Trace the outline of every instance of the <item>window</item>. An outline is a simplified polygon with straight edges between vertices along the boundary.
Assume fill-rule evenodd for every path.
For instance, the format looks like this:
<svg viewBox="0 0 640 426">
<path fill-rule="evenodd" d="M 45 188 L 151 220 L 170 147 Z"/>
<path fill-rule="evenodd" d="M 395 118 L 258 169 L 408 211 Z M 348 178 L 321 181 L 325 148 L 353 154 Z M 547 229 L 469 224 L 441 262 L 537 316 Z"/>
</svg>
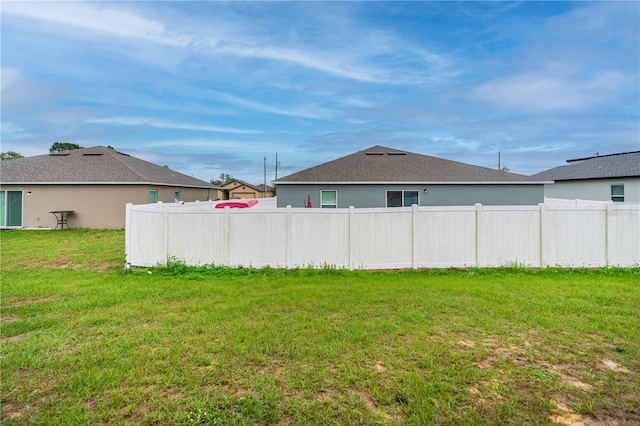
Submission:
<svg viewBox="0 0 640 426">
<path fill-rule="evenodd" d="M 22 191 L 0 191 L 0 226 L 5 227 L 18 227 L 22 226 L 23 201 L 22 196 Z"/>
<path fill-rule="evenodd" d="M 149 203 L 157 203 L 157 190 L 149 190 Z"/>
<path fill-rule="evenodd" d="M 615 185 L 611 185 L 611 200 L 614 202 L 624 202 L 624 185 L 622 184 L 617 184 Z"/>
<path fill-rule="evenodd" d="M 180 201 L 180 191 L 174 191 L 174 202 L 177 203 Z"/>
<path fill-rule="evenodd" d="M 337 190 L 321 190 L 321 208 L 337 208 Z"/>
<path fill-rule="evenodd" d="M 415 204 L 419 204 L 418 191 L 387 191 L 387 207 L 409 207 Z"/>
</svg>

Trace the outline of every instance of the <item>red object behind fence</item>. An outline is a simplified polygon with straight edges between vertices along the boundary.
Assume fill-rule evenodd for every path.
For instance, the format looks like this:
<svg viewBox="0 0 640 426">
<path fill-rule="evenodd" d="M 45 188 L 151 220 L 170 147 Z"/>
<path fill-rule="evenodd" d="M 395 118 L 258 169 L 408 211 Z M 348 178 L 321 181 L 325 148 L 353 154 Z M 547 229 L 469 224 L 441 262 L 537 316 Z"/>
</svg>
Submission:
<svg viewBox="0 0 640 426">
<path fill-rule="evenodd" d="M 259 203 L 258 202 L 257 200 L 247 200 L 245 201 L 232 201 L 220 203 L 215 206 L 215 208 L 222 208 L 226 207 L 235 208 L 249 208 Z"/>
</svg>

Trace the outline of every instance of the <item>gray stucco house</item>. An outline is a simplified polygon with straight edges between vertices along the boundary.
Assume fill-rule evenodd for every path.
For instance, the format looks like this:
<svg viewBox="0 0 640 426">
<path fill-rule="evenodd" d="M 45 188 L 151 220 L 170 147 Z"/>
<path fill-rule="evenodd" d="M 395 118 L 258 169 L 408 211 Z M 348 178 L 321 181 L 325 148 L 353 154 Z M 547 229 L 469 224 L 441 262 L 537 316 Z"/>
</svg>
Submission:
<svg viewBox="0 0 640 426">
<path fill-rule="evenodd" d="M 557 167 L 538 173 L 532 177 L 542 180 L 551 180 L 555 183 L 545 185 L 545 196 L 549 198 L 572 199 L 634 203 L 640 203 L 640 151 L 619 153 L 566 160 L 569 164 Z"/>
<path fill-rule="evenodd" d="M 544 201 L 544 184 L 552 182 L 522 175 L 381 146 L 375 146 L 278 179 L 274 183 L 277 187 L 277 207 L 303 207 L 309 198 L 313 207 L 328 208 L 345 208 L 352 206 L 359 208 L 392 207 L 408 207 L 414 204 L 422 206 L 452 206 L 481 204 L 486 205 L 535 205 Z"/>
</svg>

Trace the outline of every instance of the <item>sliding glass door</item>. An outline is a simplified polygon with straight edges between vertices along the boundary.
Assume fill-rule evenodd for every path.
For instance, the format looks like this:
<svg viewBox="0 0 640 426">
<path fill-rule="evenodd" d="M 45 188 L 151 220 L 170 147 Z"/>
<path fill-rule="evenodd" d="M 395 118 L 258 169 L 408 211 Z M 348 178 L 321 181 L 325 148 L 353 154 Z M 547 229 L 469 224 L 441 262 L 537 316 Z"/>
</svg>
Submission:
<svg viewBox="0 0 640 426">
<path fill-rule="evenodd" d="M 22 212 L 23 208 L 22 191 L 0 191 L 0 226 L 5 227 L 22 227 Z"/>
</svg>

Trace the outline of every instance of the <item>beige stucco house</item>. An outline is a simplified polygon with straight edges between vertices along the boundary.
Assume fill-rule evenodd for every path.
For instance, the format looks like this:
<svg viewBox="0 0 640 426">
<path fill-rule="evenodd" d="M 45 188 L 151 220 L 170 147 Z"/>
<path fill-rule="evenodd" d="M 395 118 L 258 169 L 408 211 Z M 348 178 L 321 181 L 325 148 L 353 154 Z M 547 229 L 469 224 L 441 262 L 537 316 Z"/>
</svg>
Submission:
<svg viewBox="0 0 640 426">
<path fill-rule="evenodd" d="M 274 197 L 274 189 L 267 185 L 266 194 L 264 188 L 264 184 L 254 185 L 248 183 L 240 180 L 234 180 L 221 186 L 223 193 L 222 199 L 232 199 L 236 198 L 247 199 Z"/>
<path fill-rule="evenodd" d="M 73 211 L 68 218 L 68 225 L 73 228 L 123 228 L 125 224 L 125 207 L 127 203 L 140 204 L 161 202 L 189 201 L 219 199 L 222 195 L 221 188 L 212 184 L 103 146 L 1 161 L 0 167 L 0 228 L 56 228 L 57 218 L 50 212 L 60 210 Z"/>
</svg>

